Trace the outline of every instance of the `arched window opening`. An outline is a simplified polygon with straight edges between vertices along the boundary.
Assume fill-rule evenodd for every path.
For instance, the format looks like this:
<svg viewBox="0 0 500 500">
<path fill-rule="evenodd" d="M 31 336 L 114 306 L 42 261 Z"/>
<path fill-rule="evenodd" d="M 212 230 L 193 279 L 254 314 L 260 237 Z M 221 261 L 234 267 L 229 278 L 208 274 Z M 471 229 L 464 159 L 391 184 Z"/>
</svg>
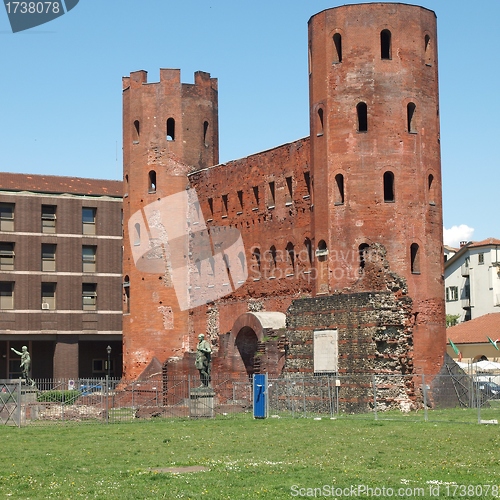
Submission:
<svg viewBox="0 0 500 500">
<path fill-rule="evenodd" d="M 383 178 L 384 200 L 384 202 L 395 202 L 394 179 L 394 173 L 388 171 L 384 173 Z"/>
<path fill-rule="evenodd" d="M 430 66 L 432 65 L 431 50 L 431 40 L 429 35 L 425 35 L 424 40 L 425 54 L 424 56 L 426 65 Z"/>
<path fill-rule="evenodd" d="M 207 136 L 209 125 L 208 121 L 204 121 L 203 128 L 203 139 L 204 145 L 208 147 L 207 138 Z"/>
<path fill-rule="evenodd" d="M 273 244 L 270 248 L 271 264 L 271 269 L 277 267 L 277 253 L 276 248 Z"/>
<path fill-rule="evenodd" d="M 317 129 L 317 136 L 322 136 L 324 132 L 324 115 L 323 108 L 319 107 L 317 111 L 318 118 Z"/>
<path fill-rule="evenodd" d="M 156 183 L 156 172 L 153 170 L 151 170 L 148 175 L 148 193 L 155 193 L 156 191 L 157 184 Z"/>
<path fill-rule="evenodd" d="M 380 34 L 381 50 L 381 59 L 391 59 L 391 33 L 389 30 L 385 29 L 383 30 L 382 30 Z"/>
<path fill-rule="evenodd" d="M 132 134 L 133 132 L 133 140 L 134 142 L 138 142 L 139 141 L 140 133 L 140 124 L 139 120 L 135 120 L 133 123 Z"/>
<path fill-rule="evenodd" d="M 239 252 L 238 257 L 240 263 L 241 269 L 243 272 L 246 277 L 247 271 L 247 267 L 245 254 L 243 252 Z"/>
<path fill-rule="evenodd" d="M 322 262 L 326 261 L 328 253 L 327 245 L 325 241 L 324 240 L 320 240 L 316 252 L 316 257 L 317 255 L 319 261 Z"/>
<path fill-rule="evenodd" d="M 413 133 L 413 134 L 417 133 L 415 114 L 416 114 L 416 105 L 412 102 L 411 102 L 407 104 L 407 129 L 409 133 Z"/>
<path fill-rule="evenodd" d="M 340 205 L 344 204 L 344 178 L 342 174 L 337 174 L 335 177 L 335 202 L 334 200 L 335 205 Z"/>
<path fill-rule="evenodd" d="M 201 263 L 200 259 L 196 259 L 195 262 L 195 266 L 197 270 L 199 277 L 201 274 Z"/>
<path fill-rule="evenodd" d="M 130 313 L 130 280 L 128 275 L 127 274 L 124 278 L 123 287 L 123 311 L 126 315 Z"/>
<path fill-rule="evenodd" d="M 367 107 L 366 103 L 362 102 L 361 102 L 356 105 L 357 113 L 358 126 L 357 128 L 358 132 L 367 132 Z"/>
<path fill-rule="evenodd" d="M 257 265 L 257 268 L 260 272 L 261 268 L 261 255 L 260 250 L 259 248 L 255 248 L 252 252 L 252 257 Z"/>
<path fill-rule="evenodd" d="M 167 120 L 166 129 L 166 137 L 167 141 L 174 141 L 175 139 L 175 121 L 172 117 Z"/>
<path fill-rule="evenodd" d="M 294 245 L 290 242 L 289 242 L 286 247 L 287 257 L 289 266 L 290 264 L 291 266 L 291 273 L 293 274 L 295 271 L 295 256 Z"/>
<path fill-rule="evenodd" d="M 413 243 L 410 248 L 411 268 L 411 273 L 414 274 L 420 274 L 420 258 L 419 245 L 415 243 Z"/>
<path fill-rule="evenodd" d="M 358 249 L 359 255 L 359 261 L 360 271 L 364 269 L 366 264 L 366 259 L 367 249 L 369 248 L 369 244 L 364 243 L 360 245 L 359 245 Z"/>
<path fill-rule="evenodd" d="M 334 50 L 333 63 L 338 63 L 342 62 L 342 45 L 341 34 L 336 32 L 333 36 L 333 42 Z"/>
<path fill-rule="evenodd" d="M 428 190 L 429 204 L 431 205 L 435 205 L 435 187 L 434 176 L 431 174 L 429 174 L 428 179 Z"/>
<path fill-rule="evenodd" d="M 134 226 L 135 233 L 134 236 L 134 246 L 140 246 L 141 244 L 140 223 L 136 223 Z"/>
<path fill-rule="evenodd" d="M 307 256 L 309 263 L 309 265 L 312 265 L 313 259 L 312 244 L 310 239 L 309 238 L 305 238 L 304 243 L 305 249 L 306 247 Z"/>
</svg>

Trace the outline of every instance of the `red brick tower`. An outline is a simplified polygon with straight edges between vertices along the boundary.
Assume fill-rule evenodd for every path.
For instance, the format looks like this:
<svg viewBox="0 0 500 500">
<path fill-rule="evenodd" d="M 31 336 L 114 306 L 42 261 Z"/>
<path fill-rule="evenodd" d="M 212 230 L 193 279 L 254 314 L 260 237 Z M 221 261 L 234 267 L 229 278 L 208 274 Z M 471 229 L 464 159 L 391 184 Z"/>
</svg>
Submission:
<svg viewBox="0 0 500 500">
<path fill-rule="evenodd" d="M 313 233 L 315 238 L 317 265 L 316 294 L 329 294 L 341 289 L 351 289 L 361 282 L 368 245 L 378 243 L 385 247 L 391 271 L 406 279 L 413 306 L 414 367 L 417 373 L 436 373 L 442 364 L 445 343 L 443 281 L 442 220 L 436 20 L 434 12 L 421 7 L 396 3 L 374 3 L 358 5 L 349 5 L 322 11 L 309 20 L 309 52 L 311 159 L 314 187 Z M 370 291 L 370 283 L 364 283 L 365 289 Z"/>
<path fill-rule="evenodd" d="M 169 223 L 164 220 L 156 221 L 152 204 L 173 194 L 185 192 L 189 184 L 187 175 L 190 171 L 218 164 L 218 104 L 217 81 L 207 73 L 195 72 L 195 84 L 181 84 L 179 69 L 161 69 L 159 83 L 147 83 L 147 72 L 138 71 L 123 79 L 124 214 L 124 292 L 123 349 L 124 377 L 137 378 L 155 357 L 162 364 L 168 357 L 182 355 L 189 343 L 188 311 L 181 311 L 164 256 L 162 246 L 150 240 Z M 147 249 L 139 262 L 134 250 Z M 172 218 L 185 218 L 187 214 L 171 214 Z"/>
</svg>

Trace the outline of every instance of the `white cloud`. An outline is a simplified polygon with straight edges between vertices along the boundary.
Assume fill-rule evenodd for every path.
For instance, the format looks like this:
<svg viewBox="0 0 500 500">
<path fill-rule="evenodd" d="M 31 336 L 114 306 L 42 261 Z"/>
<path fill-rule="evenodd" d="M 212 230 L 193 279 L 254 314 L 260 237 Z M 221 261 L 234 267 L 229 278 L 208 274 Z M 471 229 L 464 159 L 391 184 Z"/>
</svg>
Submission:
<svg viewBox="0 0 500 500">
<path fill-rule="evenodd" d="M 444 228 L 444 244 L 449 246 L 456 247 L 460 247 L 460 242 L 465 241 L 471 241 L 475 229 L 463 224 L 462 224 L 458 226 L 453 226 L 449 229 Z"/>
</svg>

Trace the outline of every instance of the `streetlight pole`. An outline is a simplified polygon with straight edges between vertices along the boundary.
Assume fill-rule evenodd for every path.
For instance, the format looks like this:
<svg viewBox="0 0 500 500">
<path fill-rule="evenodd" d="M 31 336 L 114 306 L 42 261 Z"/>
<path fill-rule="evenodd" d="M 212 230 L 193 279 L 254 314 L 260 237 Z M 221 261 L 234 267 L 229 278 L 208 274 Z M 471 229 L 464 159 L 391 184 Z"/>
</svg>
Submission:
<svg viewBox="0 0 500 500">
<path fill-rule="evenodd" d="M 112 349 L 111 346 L 108 345 L 106 349 L 108 358 L 107 369 L 107 373 L 108 379 L 110 376 L 110 358 Z"/>
<path fill-rule="evenodd" d="M 106 423 L 109 423 L 109 389 L 110 367 L 110 358 L 112 349 L 110 345 L 108 345 L 106 349 L 107 353 L 107 363 L 106 384 Z"/>
</svg>

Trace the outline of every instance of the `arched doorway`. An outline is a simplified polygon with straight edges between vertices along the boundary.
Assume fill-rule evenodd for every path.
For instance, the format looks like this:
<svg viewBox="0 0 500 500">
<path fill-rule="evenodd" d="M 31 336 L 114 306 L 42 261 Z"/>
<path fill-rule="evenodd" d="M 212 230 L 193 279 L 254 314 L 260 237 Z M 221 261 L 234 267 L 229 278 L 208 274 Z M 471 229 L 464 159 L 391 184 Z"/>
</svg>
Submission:
<svg viewBox="0 0 500 500">
<path fill-rule="evenodd" d="M 254 373 L 254 363 L 258 345 L 258 339 L 254 330 L 249 327 L 243 327 L 238 334 L 235 341 L 235 345 L 240 355 L 245 367 L 248 376 L 252 377 Z"/>
</svg>

